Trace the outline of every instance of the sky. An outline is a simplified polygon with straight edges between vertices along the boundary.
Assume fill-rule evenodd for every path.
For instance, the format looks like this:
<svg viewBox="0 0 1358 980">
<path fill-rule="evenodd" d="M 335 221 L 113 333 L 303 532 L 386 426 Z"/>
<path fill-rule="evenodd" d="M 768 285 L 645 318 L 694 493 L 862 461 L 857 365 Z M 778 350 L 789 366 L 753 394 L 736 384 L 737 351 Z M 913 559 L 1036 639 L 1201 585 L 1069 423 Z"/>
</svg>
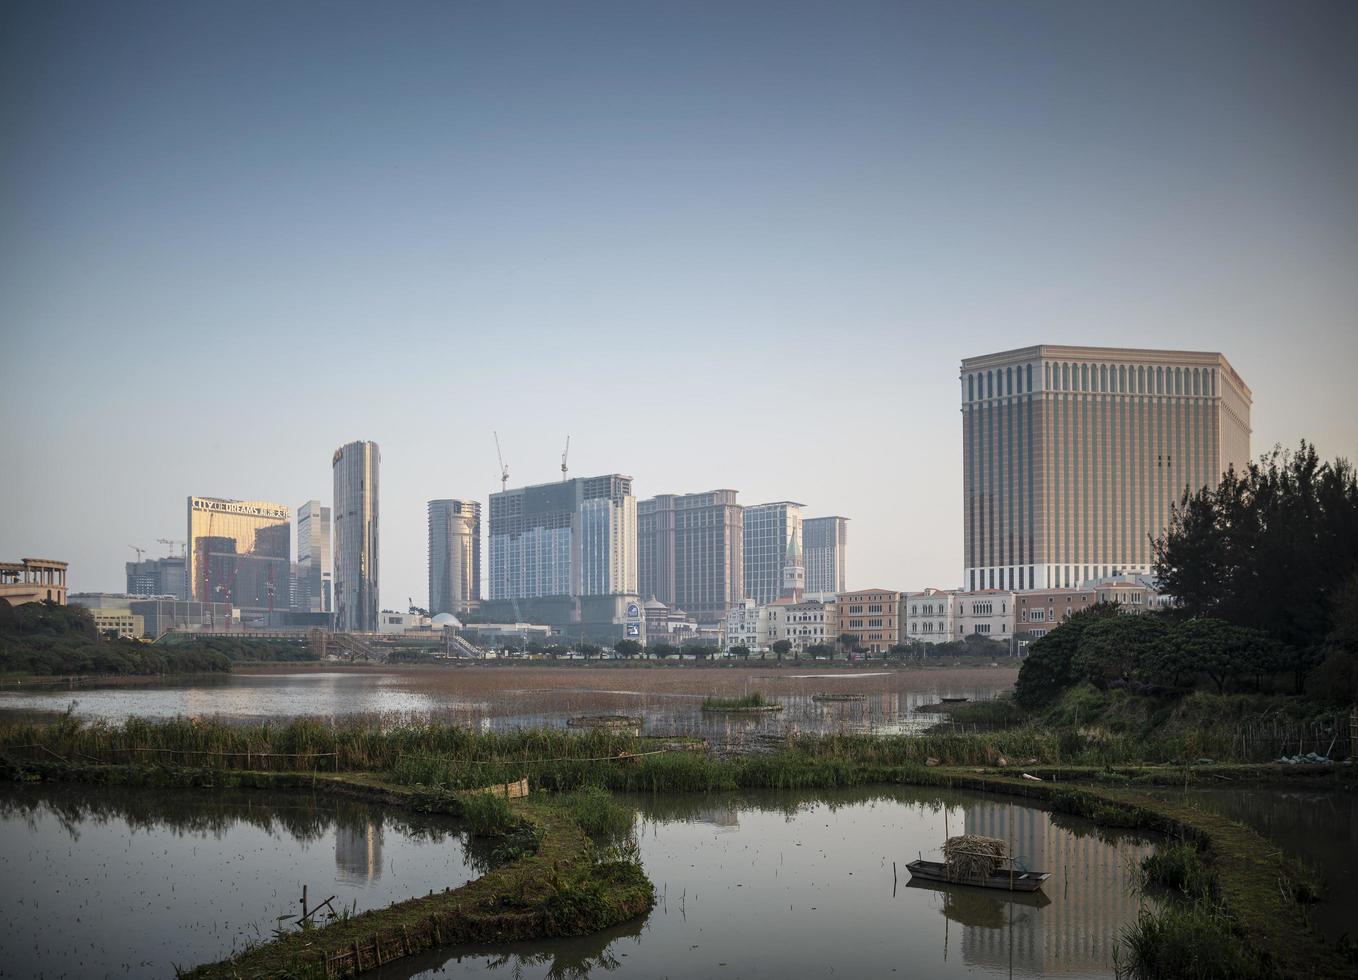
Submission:
<svg viewBox="0 0 1358 980">
<path fill-rule="evenodd" d="M 131 548 L 184 537 L 188 494 L 299 503 L 331 497 L 333 449 L 358 438 L 381 445 L 381 604 L 426 600 L 426 500 L 486 496 L 498 487 L 497 430 L 514 485 L 556 480 L 567 434 L 571 475 L 631 474 L 638 496 L 735 487 L 744 503 L 798 499 L 808 514 L 849 517 L 849 588 L 959 586 L 962 566 L 960 360 L 1042 342 L 1223 351 L 1253 390 L 1253 451 L 1309 438 L 1325 456 L 1358 457 L 1358 3 L 1209 2 L 665 3 L 8 2 L 0 7 L 0 553 L 68 559 L 72 590 L 122 591 Z"/>
</svg>

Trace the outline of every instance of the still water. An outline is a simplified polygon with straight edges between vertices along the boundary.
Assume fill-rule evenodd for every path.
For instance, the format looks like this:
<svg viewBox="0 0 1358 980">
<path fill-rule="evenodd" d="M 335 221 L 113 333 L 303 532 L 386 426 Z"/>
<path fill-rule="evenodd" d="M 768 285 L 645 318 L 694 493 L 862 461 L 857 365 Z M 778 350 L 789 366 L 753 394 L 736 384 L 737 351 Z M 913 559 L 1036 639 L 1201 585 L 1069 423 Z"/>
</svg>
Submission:
<svg viewBox="0 0 1358 980">
<path fill-rule="evenodd" d="M 333 908 L 363 911 L 466 882 L 482 874 L 483 863 L 466 852 L 457 825 L 446 819 L 296 793 L 57 786 L 0 786 L 0 919 L 0 976 L 43 978 L 172 977 L 177 965 L 185 968 L 226 957 L 248 944 L 271 938 L 279 916 L 299 914 L 302 886 L 306 884 L 312 906 L 334 895 Z"/>
<path fill-rule="evenodd" d="M 634 798 L 641 812 L 635 828 L 642 859 L 660 899 L 651 916 L 592 937 L 438 952 L 387 966 L 373 975 L 385 978 L 491 976 L 515 977 L 755 978 L 1025 976 L 1112 977 L 1116 934 L 1135 919 L 1141 900 L 1134 890 L 1136 862 L 1153 848 L 1146 838 L 1108 831 L 1008 799 L 972 793 L 896 789 L 809 794 L 782 793 Z M 1023 864 L 1054 873 L 1041 899 L 1012 902 L 988 890 L 910 887 L 904 864 L 918 856 L 935 857 L 946 834 L 964 831 L 1008 838 Z"/>
<path fill-rule="evenodd" d="M 1187 798 L 1196 805 L 1247 824 L 1285 852 L 1314 868 L 1324 879 L 1322 900 L 1310 907 L 1310 917 L 1320 931 L 1333 942 L 1345 934 L 1358 940 L 1358 920 L 1354 919 L 1358 904 L 1358 793 L 1252 787 L 1221 789 L 1194 789 L 1159 795 Z"/>
<path fill-rule="evenodd" d="M 700 734 L 726 743 L 799 732 L 873 732 L 882 734 L 917 732 L 940 722 L 943 716 L 919 710 L 946 697 L 991 698 L 1012 687 L 1012 673 L 976 671 L 916 672 L 798 671 L 741 674 L 741 681 L 722 670 L 577 671 L 573 674 L 532 667 L 471 670 L 241 674 L 121 687 L 0 691 L 0 718 L 31 717 L 73 709 L 79 717 L 117 722 L 132 716 L 151 718 L 198 716 L 253 721 L 301 716 L 324 717 L 433 718 L 484 731 L 565 726 L 571 717 L 612 712 L 642 718 L 641 731 L 648 734 Z M 751 715 L 702 712 L 704 695 L 716 692 L 739 694 L 756 689 L 784 707 L 780 712 Z M 817 694 L 862 694 L 865 700 L 821 701 Z"/>
</svg>

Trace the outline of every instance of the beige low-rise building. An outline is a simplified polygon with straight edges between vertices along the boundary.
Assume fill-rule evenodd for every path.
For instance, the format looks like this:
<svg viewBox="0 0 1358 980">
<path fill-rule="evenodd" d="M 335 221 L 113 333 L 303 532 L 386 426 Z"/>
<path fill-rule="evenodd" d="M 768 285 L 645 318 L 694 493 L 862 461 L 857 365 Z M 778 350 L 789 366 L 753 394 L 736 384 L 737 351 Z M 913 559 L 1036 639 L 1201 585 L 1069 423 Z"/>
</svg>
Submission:
<svg viewBox="0 0 1358 980">
<path fill-rule="evenodd" d="M 882 654 L 901 642 L 900 613 L 902 592 L 882 589 L 866 589 L 839 594 L 837 602 L 838 633 L 852 635 L 858 649 L 875 654 Z"/>
<path fill-rule="evenodd" d="M 12 605 L 48 601 L 63 605 L 67 604 L 67 562 L 34 558 L 24 558 L 17 562 L 0 562 L 0 598 L 4 598 Z"/>
<path fill-rule="evenodd" d="M 1015 598 L 1016 614 L 1015 631 L 1020 637 L 1020 642 L 1037 639 L 1045 635 L 1074 613 L 1093 606 L 1098 600 L 1096 592 L 1092 589 L 1046 589 L 1019 593 Z"/>
<path fill-rule="evenodd" d="M 781 599 L 765 607 L 766 631 L 772 642 L 785 639 L 791 643 L 793 651 L 802 652 L 813 646 L 829 646 L 834 644 L 838 635 L 837 604 L 811 600 L 792 601 L 787 599 Z"/>
<path fill-rule="evenodd" d="M 921 591 L 905 593 L 901 601 L 901 620 L 904 625 L 903 642 L 933 644 L 948 642 L 957 638 L 955 626 L 957 591 L 928 588 Z"/>
<path fill-rule="evenodd" d="M 130 609 L 109 609 L 100 608 L 89 610 L 98 631 L 103 635 L 113 634 L 120 638 L 139 639 L 145 635 L 144 620 L 143 616 L 132 613 Z"/>
<path fill-rule="evenodd" d="M 1015 593 L 1007 590 L 988 589 L 957 594 L 955 598 L 955 639 L 962 640 L 975 635 L 1010 644 L 1015 634 L 1016 611 L 1015 602 Z"/>
</svg>

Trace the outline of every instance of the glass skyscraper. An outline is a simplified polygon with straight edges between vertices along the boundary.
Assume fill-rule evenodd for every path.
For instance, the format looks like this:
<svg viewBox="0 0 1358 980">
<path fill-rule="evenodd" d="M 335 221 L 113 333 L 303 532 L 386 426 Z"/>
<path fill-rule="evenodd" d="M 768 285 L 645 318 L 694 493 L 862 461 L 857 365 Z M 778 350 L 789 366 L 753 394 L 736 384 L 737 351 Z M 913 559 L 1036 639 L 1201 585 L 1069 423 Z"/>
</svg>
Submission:
<svg viewBox="0 0 1358 980">
<path fill-rule="evenodd" d="M 744 582 L 745 598 L 753 599 L 759 606 L 771 603 L 783 594 L 783 573 L 790 544 L 802 521 L 801 511 L 804 505 L 796 502 L 782 501 L 749 506 L 744 509 L 743 535 L 744 539 Z"/>
<path fill-rule="evenodd" d="M 331 560 L 331 508 L 322 506 L 319 500 L 310 500 L 297 509 L 297 592 L 294 596 L 294 608 L 301 611 L 316 612 L 333 612 L 333 576 Z"/>
<path fill-rule="evenodd" d="M 509 490 L 491 494 L 489 524 L 490 600 L 506 600 L 532 598 L 598 596 L 635 593 L 637 585 L 637 508 L 630 477 L 613 474 Z"/>
<path fill-rule="evenodd" d="M 288 508 L 280 504 L 206 497 L 188 497 L 187 567 L 191 597 L 197 601 L 226 603 L 238 609 L 258 611 L 283 611 L 289 607 L 291 568 L 291 522 Z"/>
<path fill-rule="evenodd" d="M 337 631 L 370 632 L 377 630 L 379 604 L 379 480 L 380 452 L 376 442 L 356 440 L 337 449 L 332 458 L 333 482 L 334 596 Z"/>
<path fill-rule="evenodd" d="M 1116 573 L 1146 573 L 1153 562 L 1153 541 L 1167 526 L 1172 507 L 1186 491 L 1216 484 L 1227 467 L 1241 468 L 1249 462 L 1251 391 L 1222 354 L 1216 353 L 1043 345 L 963 360 L 961 370 L 964 472 L 964 584 L 969 590 L 1066 588 Z"/>
<path fill-rule="evenodd" d="M 476 501 L 453 499 L 441 499 L 428 501 L 428 569 L 429 589 L 428 610 L 431 615 L 446 613 L 460 615 L 476 607 L 481 597 L 481 504 Z"/>
<path fill-rule="evenodd" d="M 805 590 L 808 594 L 840 593 L 846 591 L 847 547 L 847 518 L 836 516 L 803 519 L 802 526 L 803 559 L 806 579 Z"/>
</svg>

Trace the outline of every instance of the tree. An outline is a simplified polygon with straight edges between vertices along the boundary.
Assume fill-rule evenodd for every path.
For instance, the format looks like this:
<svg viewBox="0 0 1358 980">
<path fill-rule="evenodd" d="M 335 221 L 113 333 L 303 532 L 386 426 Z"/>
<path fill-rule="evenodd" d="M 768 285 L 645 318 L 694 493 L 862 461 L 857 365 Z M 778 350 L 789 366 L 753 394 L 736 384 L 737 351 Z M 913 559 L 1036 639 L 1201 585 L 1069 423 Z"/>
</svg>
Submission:
<svg viewBox="0 0 1358 980">
<path fill-rule="evenodd" d="M 808 647 L 806 652 L 814 658 L 824 657 L 832 660 L 834 653 L 834 647 L 826 644 L 815 644 Z"/>
<path fill-rule="evenodd" d="M 642 644 L 635 640 L 623 638 L 617 641 L 613 646 L 614 651 L 621 657 L 627 659 L 633 658 L 639 655 L 643 649 Z"/>
<path fill-rule="evenodd" d="M 1324 652 L 1325 641 L 1334 626 L 1339 588 L 1358 571 L 1358 479 L 1352 466 L 1344 460 L 1322 463 L 1313 446 L 1303 441 L 1295 453 L 1276 449 L 1239 473 L 1228 472 L 1216 487 L 1185 494 L 1173 512 L 1168 528 L 1155 544 L 1154 571 L 1163 591 L 1175 598 L 1182 616 L 1215 618 L 1265 632 L 1281 645 L 1284 668 L 1291 672 L 1298 693 Z"/>
<path fill-rule="evenodd" d="M 1350 577 L 1336 596 L 1332 628 L 1324 643 L 1325 658 L 1309 686 L 1317 696 L 1338 702 L 1351 704 L 1358 699 L 1358 574 Z"/>
<path fill-rule="evenodd" d="M 903 662 L 912 653 L 910 645 L 897 643 L 889 647 L 886 653 L 887 658 L 894 658 Z"/>
<path fill-rule="evenodd" d="M 1149 681 L 1147 674 L 1155 671 L 1157 657 L 1162 658 L 1174 649 L 1170 641 L 1170 628 L 1163 620 L 1151 615 L 1128 614 L 1107 617 L 1084 628 L 1072 664 L 1072 672 L 1077 680 L 1087 680 L 1101 688 L 1124 685 L 1134 680 Z"/>
<path fill-rule="evenodd" d="M 602 648 L 594 644 L 583 641 L 579 641 L 574 645 L 574 649 L 583 656 L 587 662 L 591 656 L 600 656 L 602 653 Z"/>
<path fill-rule="evenodd" d="M 837 641 L 846 655 L 856 651 L 858 639 L 856 634 L 849 632 L 843 632 L 838 636 Z"/>
<path fill-rule="evenodd" d="M 771 644 L 772 651 L 776 654 L 778 663 L 781 663 L 784 655 L 792 649 L 792 644 L 786 640 L 777 640 Z"/>
<path fill-rule="evenodd" d="M 1280 666 L 1276 645 L 1260 631 L 1234 625 L 1219 619 L 1201 618 L 1178 624 L 1174 631 L 1174 643 L 1178 650 L 1183 670 L 1204 673 L 1215 685 L 1219 694 L 1224 693 L 1228 684 L 1238 684 L 1242 678 L 1251 678 L 1257 686 L 1263 677 Z"/>
<path fill-rule="evenodd" d="M 650 652 L 655 658 L 664 659 L 676 655 L 678 651 L 672 644 L 663 641 L 649 647 Z"/>
<path fill-rule="evenodd" d="M 730 648 L 729 652 L 731 656 L 743 658 L 744 660 L 748 661 L 751 652 L 748 646 L 744 645 L 735 645 Z"/>
<path fill-rule="evenodd" d="M 1056 699 L 1063 691 L 1074 683 L 1073 663 L 1084 630 L 1095 622 L 1120 614 L 1116 605 L 1109 603 L 1099 603 L 1074 614 L 1048 633 L 1031 643 L 1029 656 L 1022 662 L 1015 688 L 1015 699 L 1024 707 L 1038 707 Z"/>
</svg>

